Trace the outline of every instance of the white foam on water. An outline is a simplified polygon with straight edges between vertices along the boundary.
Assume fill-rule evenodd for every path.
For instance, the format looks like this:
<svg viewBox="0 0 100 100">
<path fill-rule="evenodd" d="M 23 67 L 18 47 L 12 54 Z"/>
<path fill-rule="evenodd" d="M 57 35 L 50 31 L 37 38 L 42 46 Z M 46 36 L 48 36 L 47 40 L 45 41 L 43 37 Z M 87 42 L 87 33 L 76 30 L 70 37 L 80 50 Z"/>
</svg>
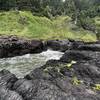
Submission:
<svg viewBox="0 0 100 100">
<path fill-rule="evenodd" d="M 40 54 L 46 58 L 45 61 L 46 59 L 46 61 L 51 59 L 58 60 L 61 58 L 64 53 L 58 51 L 54 51 L 49 49 L 50 50 L 45 51 L 47 52 L 43 52 Z"/>
<path fill-rule="evenodd" d="M 48 50 L 46 51 L 45 51 L 39 54 L 28 54 L 21 56 L 20 56 L 9 58 L 0 59 L 0 70 L 6 69 L 10 71 L 10 72 L 14 74 L 18 77 L 22 78 L 23 77 L 31 71 L 36 68 L 44 65 L 47 61 L 52 59 L 57 60 L 58 60 L 62 57 L 63 53 L 58 51 Z"/>
</svg>

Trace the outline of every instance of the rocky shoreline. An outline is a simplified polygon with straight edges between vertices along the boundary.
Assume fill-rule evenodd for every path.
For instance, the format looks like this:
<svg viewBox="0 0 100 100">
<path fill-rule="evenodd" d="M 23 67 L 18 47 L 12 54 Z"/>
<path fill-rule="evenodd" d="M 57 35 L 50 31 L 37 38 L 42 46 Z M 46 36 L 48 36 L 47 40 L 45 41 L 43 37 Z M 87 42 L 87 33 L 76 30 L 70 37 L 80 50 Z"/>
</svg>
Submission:
<svg viewBox="0 0 100 100">
<path fill-rule="evenodd" d="M 69 39 L 70 40 L 50 40 L 46 41 L 38 40 L 29 40 L 24 38 L 20 38 L 16 36 L 9 36 L 1 35 L 0 38 L 0 58 L 12 57 L 17 56 L 18 56 L 30 53 L 41 53 L 43 51 L 48 49 L 49 48 L 53 50 L 64 52 L 67 50 L 79 50 L 94 51 L 100 51 L 100 41 L 90 43 L 86 43 L 82 41 L 77 41 Z"/>
<path fill-rule="evenodd" d="M 99 87 L 100 81 L 100 43 L 99 41 L 94 43 L 85 43 L 81 41 L 67 40 L 50 40 L 45 42 L 35 40 L 34 42 L 29 42 L 31 40 L 27 40 L 29 45 L 27 48 L 26 44 L 27 44 L 25 39 L 23 40 L 18 39 L 16 40 L 17 37 L 11 37 L 6 39 L 5 43 L 4 41 L 5 39 L 2 40 L 0 37 L 0 41 L 3 46 L 0 46 L 1 48 L 3 47 L 4 48 L 0 55 L 2 54 L 5 49 L 4 47 L 6 46 L 5 44 L 9 45 L 14 43 L 15 45 L 14 46 L 20 46 L 16 44 L 19 42 L 25 45 L 21 45 L 20 52 L 21 53 L 14 53 L 14 51 L 19 50 L 19 47 L 16 49 L 17 48 L 12 49 L 13 47 L 12 45 L 7 47 L 6 50 L 8 55 L 0 56 L 0 58 L 5 57 L 10 57 L 18 55 L 20 55 L 28 53 L 38 53 L 48 48 L 61 51 L 65 53 L 61 59 L 59 60 L 52 60 L 48 61 L 45 65 L 32 71 L 22 79 L 18 79 L 15 75 L 6 70 L 4 70 L 0 71 L 0 100 L 100 100 L 100 85 Z M 23 50 L 25 50 L 28 52 L 23 52 Z M 9 52 L 10 48 L 11 49 L 10 53 Z M 8 43 L 8 39 L 10 39 L 9 41 Z"/>
<path fill-rule="evenodd" d="M 39 53 L 43 51 L 44 50 L 43 46 L 44 48 L 42 41 L 38 40 L 29 40 L 22 38 L 20 38 L 16 36 L 11 35 L 13 36 L 0 36 L 0 58 L 12 57 L 17 56 L 23 55 L 29 53 Z"/>
</svg>

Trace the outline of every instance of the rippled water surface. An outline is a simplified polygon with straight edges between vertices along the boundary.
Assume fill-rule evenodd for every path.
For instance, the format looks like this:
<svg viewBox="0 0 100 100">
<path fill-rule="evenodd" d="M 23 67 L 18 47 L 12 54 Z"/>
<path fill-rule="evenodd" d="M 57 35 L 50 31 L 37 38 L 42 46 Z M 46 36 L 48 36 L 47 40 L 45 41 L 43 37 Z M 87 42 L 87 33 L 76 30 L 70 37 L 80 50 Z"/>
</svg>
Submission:
<svg viewBox="0 0 100 100">
<path fill-rule="evenodd" d="M 39 54 L 27 54 L 23 56 L 16 56 L 18 57 L 8 58 L 0 59 L 0 70 L 5 69 L 7 69 L 8 70 L 14 74 L 16 74 L 17 77 L 22 77 L 27 74 L 34 69 L 43 65 L 47 62 L 46 61 L 53 59 L 59 60 L 60 58 L 63 54 L 64 53 L 56 51 L 48 50 Z"/>
</svg>

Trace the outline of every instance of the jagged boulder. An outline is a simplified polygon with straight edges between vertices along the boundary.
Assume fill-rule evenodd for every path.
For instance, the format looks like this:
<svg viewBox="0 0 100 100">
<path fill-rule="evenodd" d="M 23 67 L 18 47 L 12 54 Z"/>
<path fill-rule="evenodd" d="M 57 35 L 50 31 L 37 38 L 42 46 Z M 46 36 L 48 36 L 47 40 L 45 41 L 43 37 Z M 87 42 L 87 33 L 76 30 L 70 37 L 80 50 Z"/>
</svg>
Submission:
<svg viewBox="0 0 100 100">
<path fill-rule="evenodd" d="M 6 87 L 10 89 L 11 87 L 12 89 L 13 84 L 18 80 L 16 76 L 8 71 L 9 70 L 3 70 L 1 71 L 0 72 L 0 85 L 6 86 Z"/>
<path fill-rule="evenodd" d="M 84 61 L 82 60 L 87 61 L 88 61 L 92 60 L 97 61 L 100 59 L 100 52 L 89 51 L 81 50 L 69 50 L 67 51 L 66 51 L 64 55 L 61 57 L 60 61 L 65 62 L 71 62 L 72 60 L 79 61 L 77 62 L 82 61 Z"/>
<path fill-rule="evenodd" d="M 67 100 L 68 96 L 67 94 L 60 90 L 57 86 L 53 84 L 49 81 L 40 79 L 33 80 L 29 80 L 21 79 L 22 80 L 18 80 L 15 84 L 14 86 L 14 90 L 15 90 L 23 96 L 24 100 L 65 100 L 63 99 Z"/>
<path fill-rule="evenodd" d="M 68 40 L 48 40 L 47 43 L 47 47 L 51 49 L 60 51 L 64 52 L 69 49 L 70 49 L 72 45 L 70 41 Z"/>
<path fill-rule="evenodd" d="M 67 50 L 81 50 L 92 51 L 96 51 L 94 52 L 99 51 L 100 51 L 100 41 L 94 42 L 89 42 L 77 41 L 70 39 L 68 40 L 48 40 L 46 43 L 47 47 L 53 49 L 53 50 L 57 50 L 65 52 Z"/>
<path fill-rule="evenodd" d="M 30 53 L 39 53 L 43 51 L 44 47 L 42 46 L 44 46 L 42 42 L 43 41 L 37 40 L 28 40 L 21 38 L 16 37 L 18 36 L 0 36 L 0 58 L 11 57 L 25 54 Z"/>
<path fill-rule="evenodd" d="M 15 75 L 6 70 L 2 70 L 1 72 L 0 70 L 0 100 L 23 100 L 22 96 L 21 96 L 16 92 L 13 90 L 11 90 L 15 82 L 18 80 Z"/>
<path fill-rule="evenodd" d="M 69 39 L 69 40 L 72 44 L 71 50 L 80 50 L 84 51 L 82 50 L 89 51 L 93 51 L 97 52 L 98 51 L 99 53 L 100 49 L 100 41 L 93 42 L 89 42 L 77 41 Z"/>
<path fill-rule="evenodd" d="M 65 95 L 66 93 L 66 97 L 64 97 L 64 100 L 74 100 L 72 99 L 81 100 L 99 100 L 100 98 L 99 93 L 95 93 L 97 92 L 93 90 L 93 86 L 100 83 L 100 69 L 96 64 L 95 62 L 91 60 L 87 61 L 84 61 L 84 60 L 80 62 L 76 62 L 78 63 L 72 65 L 70 69 L 66 67 L 67 63 L 60 61 L 51 60 L 47 62 L 46 65 L 43 66 L 32 71 L 30 74 L 26 75 L 26 77 L 25 78 L 29 80 L 40 80 L 38 81 L 42 80 L 46 80 L 44 81 L 52 83 L 55 87 L 56 87 L 60 89 L 60 91 L 64 92 Z M 82 83 L 77 84 L 79 85 L 74 85 L 73 83 L 73 78 L 76 77 L 77 77 L 78 80 L 74 80 L 75 81 L 77 82 L 79 79 Z M 55 96 L 53 95 L 52 94 L 52 99 L 56 100 L 56 99 L 55 97 L 54 99 L 53 97 Z M 63 96 L 61 94 L 61 99 L 59 100 L 62 100 Z M 44 92 L 45 91 L 41 90 L 43 95 Z M 45 99 L 42 97 L 40 97 L 44 99 L 41 100 L 44 100 Z M 54 90 L 55 92 L 58 90 Z M 57 100 L 59 99 L 60 98 L 58 98 L 57 99 Z M 60 96 L 56 96 L 58 97 L 59 97 Z M 47 100 L 49 100 L 48 98 Z"/>
<path fill-rule="evenodd" d="M 59 64 L 58 62 L 60 61 L 55 60 L 51 60 L 49 61 L 43 66 L 39 68 L 37 68 L 32 71 L 27 75 L 23 78 L 25 78 L 29 80 L 39 79 L 50 80 L 55 80 L 57 78 L 63 77 L 62 76 L 59 72 L 58 74 L 58 70 L 56 69 L 56 65 L 58 68 Z"/>
<path fill-rule="evenodd" d="M 74 64 L 73 64 L 70 69 L 69 69 L 65 67 L 61 68 L 60 72 L 65 76 L 74 77 L 74 76 L 78 78 L 80 80 L 81 80 L 88 85 L 95 84 L 99 84 L 100 82 L 100 68 L 98 68 L 95 64 L 91 64 L 88 62 L 82 62 Z"/>
<path fill-rule="evenodd" d="M 0 86 L 0 100 L 25 100 L 21 97 L 23 96 L 20 96 L 17 92 L 9 90 L 9 89 L 1 85 Z"/>
</svg>

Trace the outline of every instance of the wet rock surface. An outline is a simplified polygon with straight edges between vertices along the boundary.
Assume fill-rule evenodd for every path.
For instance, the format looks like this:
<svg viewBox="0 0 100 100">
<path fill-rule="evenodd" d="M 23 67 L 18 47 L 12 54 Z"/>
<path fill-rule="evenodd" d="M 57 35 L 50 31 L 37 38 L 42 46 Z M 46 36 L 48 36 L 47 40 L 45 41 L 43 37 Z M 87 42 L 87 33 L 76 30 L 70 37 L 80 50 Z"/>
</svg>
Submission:
<svg viewBox="0 0 100 100">
<path fill-rule="evenodd" d="M 44 48 L 43 45 L 42 41 L 36 40 L 28 40 L 21 38 L 16 37 L 18 36 L 0 36 L 0 58 L 10 57 L 17 56 L 29 53 L 38 53 L 42 52 Z"/>
<path fill-rule="evenodd" d="M 8 71 L 7 70 L 3 70 L 1 71 L 0 72 L 0 85 L 6 86 L 6 87 L 10 89 L 11 87 L 12 89 L 13 84 L 18 80 L 16 76 Z"/>
<path fill-rule="evenodd" d="M 0 70 L 0 100 L 23 100 L 22 96 L 18 94 L 18 93 L 13 90 L 11 90 L 15 82 L 18 80 L 15 75 L 6 70 L 2 70 L 1 72 Z"/>
<path fill-rule="evenodd" d="M 94 43 L 88 43 L 80 42 L 69 40 L 69 41 L 71 45 L 64 44 L 69 48 L 67 48 L 63 50 L 60 48 L 54 49 L 57 50 L 66 51 L 62 58 L 59 60 L 52 60 L 48 61 L 45 65 L 32 71 L 22 79 L 17 79 L 15 75 L 11 74 L 9 71 L 5 70 L 1 71 L 0 74 L 0 100 L 100 100 L 100 90 L 96 86 L 96 84 L 100 84 L 100 53 L 99 48 L 98 50 L 100 44 L 96 42 Z M 98 47 L 94 47 L 94 46 L 98 44 Z M 82 47 L 83 45 L 85 48 L 85 49 Z M 91 50 L 90 48 L 91 45 Z"/>
<path fill-rule="evenodd" d="M 69 40 L 50 40 L 46 42 L 48 48 L 50 48 L 54 50 L 58 50 L 64 52 L 69 49 L 71 48 L 72 44 Z"/>
<path fill-rule="evenodd" d="M 23 96 L 20 96 L 17 92 L 9 90 L 8 88 L 0 86 L 0 100 L 25 100 L 21 97 Z"/>
<path fill-rule="evenodd" d="M 99 51 L 100 51 L 100 41 L 93 42 L 89 42 L 77 41 L 69 39 L 70 40 L 50 40 L 46 42 L 47 47 L 53 49 L 54 50 L 58 50 L 64 52 L 67 50 L 81 50 L 92 51 L 96 51 L 94 52 Z"/>
</svg>

